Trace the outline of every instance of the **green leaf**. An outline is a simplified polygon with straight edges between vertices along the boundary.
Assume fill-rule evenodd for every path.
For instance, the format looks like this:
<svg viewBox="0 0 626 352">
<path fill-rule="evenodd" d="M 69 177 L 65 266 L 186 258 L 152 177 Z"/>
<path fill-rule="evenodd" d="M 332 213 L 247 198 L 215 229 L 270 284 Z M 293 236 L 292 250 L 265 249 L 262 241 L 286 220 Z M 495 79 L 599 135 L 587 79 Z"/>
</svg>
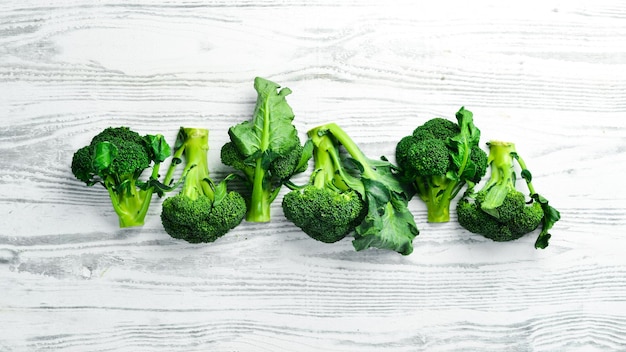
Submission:
<svg viewBox="0 0 626 352">
<path fill-rule="evenodd" d="M 540 249 L 544 249 L 548 246 L 551 236 L 548 232 L 560 218 L 560 212 L 549 204 L 548 200 L 544 197 L 536 193 L 530 196 L 536 201 L 540 203 L 543 211 L 544 215 L 542 222 L 542 229 L 535 243 L 535 248 Z"/>
<path fill-rule="evenodd" d="M 359 251 L 372 247 L 376 248 L 393 250 L 403 255 L 407 255 L 411 254 L 413 250 L 412 241 L 419 233 L 412 214 L 408 209 L 406 201 L 394 196 L 388 202 L 380 203 L 375 195 L 368 193 L 368 213 L 363 222 L 355 228 L 355 240 L 352 241 L 355 250 Z"/>
<path fill-rule="evenodd" d="M 96 173 L 102 175 L 104 171 L 108 170 L 116 156 L 118 151 L 117 147 L 113 144 L 109 142 L 100 142 L 95 145 L 94 150 L 93 166 L 96 171 Z"/>
<path fill-rule="evenodd" d="M 144 139 L 149 147 L 151 158 L 155 163 L 160 163 L 167 159 L 171 154 L 171 149 L 169 145 L 166 141 L 163 135 L 158 134 L 156 135 L 145 135 Z"/>
<path fill-rule="evenodd" d="M 307 140 L 303 146 L 301 157 L 294 171 L 294 174 L 303 172 L 307 169 L 309 162 L 313 155 L 314 145 L 311 139 L 307 139 Z"/>
<path fill-rule="evenodd" d="M 458 173 L 458 179 L 461 181 L 472 178 L 476 172 L 476 167 L 471 165 L 473 164 L 470 159 L 470 155 L 472 148 L 478 146 L 480 139 L 480 130 L 473 124 L 473 114 L 462 107 L 456 114 L 457 121 L 460 131 L 456 136 L 450 138 L 448 142 L 451 152 L 450 156 L 454 166 Z"/>
<path fill-rule="evenodd" d="M 481 209 L 494 217 L 499 218 L 499 215 L 497 209 L 500 205 L 501 206 L 509 191 L 509 189 L 506 184 L 496 184 L 489 189 L 484 199 L 481 204 Z"/>
<path fill-rule="evenodd" d="M 230 128 L 229 133 L 230 138 L 240 152 L 246 157 L 254 155 L 270 158 L 268 162 L 272 161 L 274 157 L 285 155 L 295 147 L 299 142 L 296 129 L 292 122 L 295 116 L 285 97 L 292 92 L 287 88 L 279 89 L 279 85 L 263 78 L 257 77 L 254 84 L 258 97 L 252 121 L 246 121 Z"/>
<path fill-rule="evenodd" d="M 525 169 L 521 171 L 521 175 L 523 179 L 525 179 L 527 183 L 533 182 L 532 181 L 532 176 L 531 172 L 527 169 Z"/>
<path fill-rule="evenodd" d="M 227 194 L 227 183 L 223 180 L 216 185 L 215 185 L 211 182 L 212 187 L 214 192 L 213 199 L 213 206 L 215 206 L 221 202 L 226 196 Z M 210 180 L 207 181 L 210 182 Z"/>
</svg>

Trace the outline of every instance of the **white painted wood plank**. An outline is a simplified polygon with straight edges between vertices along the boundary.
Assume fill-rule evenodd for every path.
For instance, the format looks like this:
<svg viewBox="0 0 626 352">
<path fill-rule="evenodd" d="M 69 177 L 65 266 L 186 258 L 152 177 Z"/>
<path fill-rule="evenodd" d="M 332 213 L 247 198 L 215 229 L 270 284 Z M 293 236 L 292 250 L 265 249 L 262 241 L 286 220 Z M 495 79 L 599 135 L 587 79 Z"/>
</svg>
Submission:
<svg viewBox="0 0 626 352">
<path fill-rule="evenodd" d="M 434 3 L 354 1 L 340 3 L 322 0 L 266 3 L 257 1 L 92 2 L 64 0 L 45 5 L 38 1 L 0 3 L 0 137 L 0 215 L 0 280 L 4 298 L 0 299 L 0 350 L 13 351 L 494 351 L 618 351 L 626 349 L 626 262 L 623 258 L 626 194 L 617 181 L 626 170 L 626 48 L 625 3 L 616 0 L 559 2 L 550 1 L 507 4 L 485 0 L 464 4 L 452 1 Z M 420 123 L 434 116 L 452 117 L 461 104 L 473 112 L 484 139 L 513 139 L 533 171 L 535 185 L 563 213 L 548 250 L 534 250 L 532 235 L 510 243 L 495 243 L 464 231 L 456 224 L 426 224 L 425 207 L 415 199 L 410 205 L 421 232 L 409 257 L 378 250 L 354 252 L 349 238 L 330 246 L 311 240 L 283 218 L 279 202 L 272 205 L 272 224 L 243 224 L 213 244 L 192 245 L 169 238 L 159 224 L 160 199 L 155 199 L 144 228 L 120 230 L 104 189 L 86 188 L 72 177 L 69 166 L 73 152 L 104 127 L 126 124 L 143 133 L 168 133 L 172 142 L 180 125 L 210 127 L 212 173 L 219 178 L 231 171 L 219 163 L 219 147 L 228 140 L 227 127 L 250 117 L 255 98 L 251 80 L 259 74 L 293 89 L 290 99 L 302 137 L 307 129 L 328 121 L 338 121 L 370 156 L 385 155 L 393 159 L 395 142 Z"/>
</svg>

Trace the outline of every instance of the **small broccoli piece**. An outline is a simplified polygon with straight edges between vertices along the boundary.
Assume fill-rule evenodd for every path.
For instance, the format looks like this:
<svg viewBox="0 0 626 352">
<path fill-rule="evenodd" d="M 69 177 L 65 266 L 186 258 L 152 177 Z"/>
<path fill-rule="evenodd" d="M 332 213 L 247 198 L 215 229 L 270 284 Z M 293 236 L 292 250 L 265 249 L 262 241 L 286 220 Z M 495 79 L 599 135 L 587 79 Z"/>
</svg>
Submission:
<svg viewBox="0 0 626 352">
<path fill-rule="evenodd" d="M 178 136 L 176 153 L 182 153 L 185 159 L 184 178 L 182 189 L 179 194 L 165 199 L 162 205 L 161 220 L 165 231 L 174 238 L 182 239 L 191 243 L 212 242 L 240 224 L 246 214 L 246 206 L 244 198 L 238 193 L 234 191 L 227 191 L 226 182 L 231 178 L 227 177 L 216 186 L 209 175 L 207 156 L 208 152 L 208 129 L 190 128 L 181 127 Z"/>
<path fill-rule="evenodd" d="M 73 155 L 71 166 L 72 172 L 77 179 L 84 182 L 89 186 L 99 183 L 107 189 L 114 209 L 119 219 L 119 227 L 125 227 L 140 226 L 144 224 L 145 219 L 154 191 L 160 195 L 169 190 L 168 186 L 158 181 L 158 175 L 160 164 L 171 154 L 171 150 L 162 135 L 151 135 L 141 136 L 127 127 L 110 127 L 105 129 L 92 138 L 90 144 L 79 149 Z M 149 180 L 145 182 L 139 179 L 144 170 L 150 168 L 151 164 L 153 169 Z"/>
<path fill-rule="evenodd" d="M 292 91 L 287 88 L 279 89 L 280 85 L 257 76 L 254 82 L 254 86 L 258 94 L 257 101 L 252 121 L 245 121 L 230 128 L 228 132 L 230 139 L 222 148 L 221 155 L 221 162 L 242 172 L 246 182 L 247 187 L 250 191 L 246 220 L 252 222 L 270 222 L 270 206 L 278 194 L 283 184 L 287 183 L 292 176 L 305 170 L 311 155 L 310 148 L 301 145 L 296 129 L 292 122 L 295 117 L 285 98 Z"/>
<path fill-rule="evenodd" d="M 471 112 L 462 108 L 456 114 L 458 124 L 443 118 L 434 118 L 417 127 L 411 135 L 401 138 L 396 147 L 396 161 L 402 170 L 403 178 L 413 185 L 417 194 L 427 205 L 428 222 L 449 222 L 449 211 L 451 202 L 468 181 L 476 183 L 484 176 L 487 168 L 487 157 L 485 152 L 478 147 L 480 136 L 480 130 L 474 126 Z"/>
<path fill-rule="evenodd" d="M 462 198 L 457 204 L 457 215 L 459 224 L 470 232 L 480 234 L 495 241 L 509 241 L 517 239 L 533 231 L 543 224 L 542 230 L 534 247 L 543 248 L 547 247 L 550 236 L 547 232 L 560 217 L 560 213 L 549 205 L 547 200 L 535 192 L 531 182 L 531 175 L 524 162 L 517 154 L 514 143 L 493 141 L 489 144 L 489 165 L 491 172 L 489 179 L 482 189 L 474 191 L 473 187 L 469 187 Z M 516 189 L 515 183 L 517 179 L 514 166 L 516 160 L 522 169 L 522 176 L 526 181 L 530 193 L 528 197 Z"/>
<path fill-rule="evenodd" d="M 357 192 L 346 186 L 345 173 L 340 161 L 339 152 L 329 136 L 313 136 L 314 144 L 313 154 L 315 170 L 311 176 L 309 183 L 301 187 L 296 187 L 284 196 L 282 206 L 285 217 L 311 237 L 319 241 L 327 243 L 337 242 L 354 230 L 355 226 L 359 224 L 364 214 L 365 203 Z"/>
<path fill-rule="evenodd" d="M 385 159 L 377 160 L 368 158 L 348 135 L 337 124 L 329 123 L 309 130 L 308 135 L 313 147 L 315 170 L 308 184 L 287 194 L 283 199 L 283 209 L 286 217 L 312 237 L 323 242 L 336 242 L 354 230 L 355 238 L 352 243 L 357 252 L 371 247 L 393 250 L 407 256 L 413 251 L 412 241 L 419 233 L 413 217 L 407 207 L 408 199 L 407 190 L 397 176 L 397 168 Z M 339 148 L 343 149 L 348 157 L 344 157 Z"/>
</svg>

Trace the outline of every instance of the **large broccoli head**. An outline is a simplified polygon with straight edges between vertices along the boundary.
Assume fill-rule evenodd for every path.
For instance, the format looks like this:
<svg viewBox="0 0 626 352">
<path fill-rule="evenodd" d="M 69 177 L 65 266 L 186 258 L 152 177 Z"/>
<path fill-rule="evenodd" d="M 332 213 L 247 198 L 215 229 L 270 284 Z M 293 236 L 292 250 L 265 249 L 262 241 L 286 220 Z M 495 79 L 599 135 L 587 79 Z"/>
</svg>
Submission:
<svg viewBox="0 0 626 352">
<path fill-rule="evenodd" d="M 182 189 L 178 195 L 165 199 L 162 206 L 161 219 L 164 228 L 168 234 L 174 238 L 185 240 L 192 243 L 205 242 L 213 242 L 241 223 L 247 211 L 245 200 L 240 194 L 234 191 L 227 192 L 227 181 L 230 180 L 230 175 L 215 186 L 209 175 L 207 156 L 208 150 L 208 130 L 197 128 L 187 128 L 181 127 L 176 145 L 178 146 L 176 153 L 184 156 L 185 166 L 183 173 L 184 179 Z"/>
<path fill-rule="evenodd" d="M 246 212 L 246 205 L 242 196 L 238 192 L 230 191 L 217 205 L 208 196 L 201 196 L 196 199 L 192 199 L 182 194 L 167 198 L 163 202 L 162 207 L 161 220 L 164 228 L 171 237 L 184 240 L 191 243 L 212 242 L 240 224 Z"/>
<path fill-rule="evenodd" d="M 256 76 L 254 84 L 257 95 L 257 101 L 252 120 L 243 122 L 229 128 L 228 132 L 230 139 L 221 149 L 221 162 L 243 172 L 250 195 L 246 195 L 249 206 L 246 220 L 252 222 L 269 222 L 271 217 L 270 206 L 276 198 L 281 188 L 293 175 L 304 171 L 311 156 L 300 143 L 296 128 L 293 123 L 294 113 L 285 98 L 292 92 L 287 88 L 281 88 L 278 84 Z"/>
<path fill-rule="evenodd" d="M 71 170 L 75 177 L 90 186 L 100 182 L 107 190 L 120 222 L 120 227 L 142 226 L 154 191 L 161 194 L 167 191 L 168 187 L 158 181 L 158 172 L 160 163 L 170 156 L 171 150 L 162 135 L 150 135 L 142 136 L 126 127 L 108 127 L 92 138 L 90 144 L 79 149 L 74 153 L 71 164 Z M 153 171 L 148 181 L 141 181 L 139 178 L 144 170 L 149 168 L 153 162 Z"/>
<path fill-rule="evenodd" d="M 497 216 L 492 215 L 481 208 L 483 202 L 487 194 L 486 191 L 477 192 L 473 201 L 469 199 L 462 199 L 457 204 L 457 215 L 459 224 L 471 232 L 480 234 L 495 241 L 508 241 L 517 239 L 528 233 L 533 231 L 541 224 L 544 214 L 540 204 L 536 202 L 527 205 L 524 194 L 511 188 L 503 200 L 502 205 L 495 209 L 497 212 Z"/>
<path fill-rule="evenodd" d="M 294 190 L 286 194 L 283 199 L 282 206 L 285 217 L 311 237 L 319 241 L 327 243 L 337 242 L 349 234 L 362 219 L 364 204 L 359 195 L 353 191 L 340 192 L 332 188 L 318 188 L 312 185 L 308 185 L 300 189 Z"/>
<path fill-rule="evenodd" d="M 517 239 L 533 231 L 542 225 L 542 230 L 535 244 L 535 248 L 545 248 L 551 235 L 547 232 L 560 217 L 559 211 L 548 205 L 547 200 L 535 192 L 531 182 L 532 177 L 523 160 L 518 156 L 514 143 L 494 141 L 489 144 L 489 166 L 491 171 L 490 176 L 483 188 L 476 192 L 471 188 L 465 193 L 463 198 L 457 203 L 457 214 L 459 224 L 470 232 L 480 234 L 495 241 L 508 241 Z M 515 185 L 517 178 L 514 166 L 515 160 L 522 169 L 521 174 L 530 192 L 528 196 L 517 190 Z"/>
<path fill-rule="evenodd" d="M 487 155 L 478 145 L 480 137 L 480 131 L 473 124 L 473 115 L 462 107 L 457 114 L 458 123 L 442 118 L 432 118 L 416 128 L 412 134 L 401 139 L 396 146 L 396 160 L 402 172 L 403 178 L 413 184 L 418 195 L 426 204 L 429 222 L 449 222 L 449 213 L 450 203 L 467 182 L 477 183 L 485 174 L 487 167 Z"/>
</svg>

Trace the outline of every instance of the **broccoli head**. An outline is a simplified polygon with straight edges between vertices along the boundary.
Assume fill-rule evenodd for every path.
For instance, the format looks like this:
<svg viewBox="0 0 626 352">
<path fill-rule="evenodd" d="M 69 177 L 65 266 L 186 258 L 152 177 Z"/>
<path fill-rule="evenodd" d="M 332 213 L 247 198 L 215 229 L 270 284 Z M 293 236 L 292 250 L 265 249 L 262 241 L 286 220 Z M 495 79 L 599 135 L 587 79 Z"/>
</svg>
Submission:
<svg viewBox="0 0 626 352">
<path fill-rule="evenodd" d="M 253 222 L 270 222 L 270 207 L 278 194 L 283 184 L 287 183 L 293 175 L 304 171 L 311 156 L 311 147 L 302 146 L 293 122 L 294 115 L 285 98 L 292 91 L 287 88 L 279 89 L 280 85 L 262 78 L 257 77 L 253 83 L 258 95 L 252 121 L 245 121 L 230 128 L 228 132 L 230 139 L 221 149 L 221 159 L 224 164 L 232 167 L 242 172 L 249 190 L 247 220 Z"/>
<path fill-rule="evenodd" d="M 411 135 L 401 138 L 396 147 L 396 160 L 402 171 L 403 178 L 413 185 L 417 194 L 426 203 L 429 222 L 448 222 L 450 203 L 467 182 L 478 182 L 485 174 L 487 167 L 487 155 L 478 145 L 480 137 L 480 130 L 474 126 L 471 112 L 462 108 L 456 114 L 458 123 L 442 118 L 434 118 L 417 127 Z"/>
<path fill-rule="evenodd" d="M 209 176 L 207 157 L 208 151 L 208 130 L 204 129 L 181 127 L 178 136 L 176 153 L 184 155 L 185 167 L 183 171 L 183 183 L 182 190 L 177 195 L 165 199 L 162 205 L 161 220 L 165 231 L 174 238 L 181 239 L 191 243 L 208 242 L 213 242 L 241 223 L 246 213 L 246 206 L 244 198 L 238 193 L 234 191 L 227 191 L 226 183 L 231 177 L 227 177 L 216 186 Z"/>
<path fill-rule="evenodd" d="M 493 141 L 489 144 L 489 164 L 491 172 L 489 179 L 481 190 L 475 192 L 473 187 L 469 187 L 464 196 L 457 204 L 457 215 L 459 224 L 470 232 L 480 234 L 495 241 L 508 241 L 517 239 L 533 231 L 543 224 L 542 231 L 535 245 L 538 248 L 546 248 L 550 236 L 547 232 L 560 217 L 560 213 L 549 205 L 547 200 L 535 192 L 531 182 L 531 175 L 524 162 L 517 154 L 514 143 Z M 522 176 L 525 180 L 530 192 L 528 196 L 516 189 L 515 183 L 517 178 L 514 167 L 515 160 L 522 168 Z"/>
<path fill-rule="evenodd" d="M 110 127 L 105 129 L 92 138 L 90 144 L 79 149 L 73 155 L 71 166 L 72 172 L 77 179 L 84 182 L 89 186 L 99 183 L 107 189 L 114 209 L 119 219 L 120 227 L 140 226 L 144 224 L 145 218 L 154 192 L 161 194 L 169 189 L 165 184 L 158 182 L 158 175 L 160 164 L 171 154 L 171 150 L 162 135 L 151 135 L 141 136 L 127 127 Z M 139 180 L 143 172 L 152 165 L 153 171 L 148 181 Z"/>
<path fill-rule="evenodd" d="M 296 187 L 283 198 L 282 206 L 286 218 L 299 227 L 312 238 L 325 242 L 336 242 L 354 230 L 355 234 L 353 245 L 357 252 L 371 247 L 394 250 L 404 255 L 409 255 L 413 251 L 412 241 L 419 233 L 413 217 L 407 207 L 408 198 L 407 191 L 397 175 L 397 168 L 385 159 L 377 160 L 368 158 L 348 135 L 336 124 L 330 123 L 313 128 L 308 132 L 309 140 L 312 144 L 315 169 L 308 184 L 302 187 Z"/>
<path fill-rule="evenodd" d="M 337 147 L 328 136 L 315 138 L 313 153 L 315 169 L 307 185 L 300 187 L 291 186 L 293 190 L 285 195 L 282 202 L 282 206 L 285 217 L 311 237 L 319 241 L 327 243 L 337 242 L 354 230 L 355 226 L 359 224 L 364 214 L 365 203 L 357 192 L 347 186 L 345 178 L 350 177 L 345 174 L 340 162 Z"/>
<path fill-rule="evenodd" d="M 319 241 L 327 243 L 337 242 L 353 231 L 364 209 L 362 200 L 356 192 L 352 191 L 339 192 L 332 188 L 318 188 L 310 184 L 300 189 L 291 191 L 284 196 L 282 203 L 285 217 L 311 237 Z"/>
</svg>

